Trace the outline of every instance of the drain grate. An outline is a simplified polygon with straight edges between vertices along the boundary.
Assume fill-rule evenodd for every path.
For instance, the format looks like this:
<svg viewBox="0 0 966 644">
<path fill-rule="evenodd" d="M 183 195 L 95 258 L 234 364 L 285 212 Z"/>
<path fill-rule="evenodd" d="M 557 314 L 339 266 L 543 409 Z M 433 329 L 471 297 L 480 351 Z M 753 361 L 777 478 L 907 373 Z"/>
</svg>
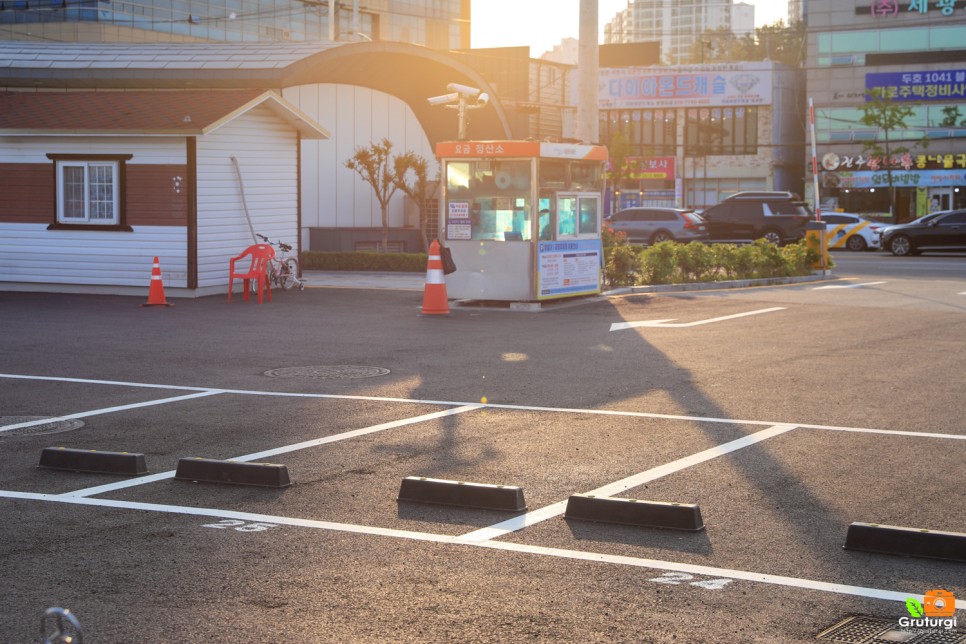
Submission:
<svg viewBox="0 0 966 644">
<path fill-rule="evenodd" d="M 898 619 L 861 616 L 854 616 L 845 619 L 820 633 L 816 638 L 833 642 L 857 644 L 885 644 L 899 642 L 914 644 L 966 644 L 966 629 L 959 628 L 925 631 L 918 629 L 901 627 Z"/>
<path fill-rule="evenodd" d="M 43 416 L 0 416 L 0 439 L 5 438 L 54 434 L 80 429 L 85 426 L 85 422 L 75 419 L 58 419 L 47 422 L 38 422 L 50 418 Z M 24 423 L 37 423 L 22 427 L 18 427 L 14 429 L 4 430 L 4 427 L 23 424 Z"/>
<path fill-rule="evenodd" d="M 278 368 L 264 372 L 264 376 L 275 377 L 298 377 L 320 379 L 351 379 L 366 378 L 385 375 L 390 373 L 389 369 L 367 366 L 345 365 L 330 365 L 328 366 L 313 366 Z"/>
</svg>

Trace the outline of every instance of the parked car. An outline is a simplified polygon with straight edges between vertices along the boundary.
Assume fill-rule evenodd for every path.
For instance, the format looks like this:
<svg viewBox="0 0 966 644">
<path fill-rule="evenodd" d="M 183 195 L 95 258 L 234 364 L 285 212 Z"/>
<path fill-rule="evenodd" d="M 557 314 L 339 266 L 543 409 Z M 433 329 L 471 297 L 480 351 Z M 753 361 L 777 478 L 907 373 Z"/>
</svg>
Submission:
<svg viewBox="0 0 966 644">
<path fill-rule="evenodd" d="M 899 256 L 917 255 L 924 251 L 937 250 L 966 250 L 966 209 L 960 210 L 945 211 L 926 216 L 909 223 L 888 226 L 881 230 L 881 247 Z"/>
<path fill-rule="evenodd" d="M 879 232 L 885 225 L 851 213 L 835 212 L 821 215 L 822 221 L 826 224 L 827 246 L 831 249 L 837 249 L 846 248 L 852 251 L 863 251 L 869 249 L 878 249 L 880 245 Z"/>
<path fill-rule="evenodd" d="M 664 207 L 639 207 L 621 210 L 604 218 L 614 231 L 625 233 L 631 242 L 652 244 L 667 240 L 685 242 L 704 240 L 707 236 L 707 230 L 701 217 L 692 210 Z"/>
<path fill-rule="evenodd" d="M 806 222 L 813 216 L 808 205 L 796 194 L 789 192 L 754 191 L 737 193 L 703 211 L 702 216 L 707 227 L 709 240 L 730 242 L 747 241 L 763 238 L 777 245 L 797 242 L 804 238 Z"/>
</svg>

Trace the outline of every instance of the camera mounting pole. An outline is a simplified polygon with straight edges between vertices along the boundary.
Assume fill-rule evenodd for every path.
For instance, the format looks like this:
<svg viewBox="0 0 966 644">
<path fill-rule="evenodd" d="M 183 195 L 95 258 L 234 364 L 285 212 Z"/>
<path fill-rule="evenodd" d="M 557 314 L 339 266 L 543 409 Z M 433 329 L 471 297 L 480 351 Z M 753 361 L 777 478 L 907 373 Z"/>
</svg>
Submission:
<svg viewBox="0 0 966 644">
<path fill-rule="evenodd" d="M 479 89 L 455 83 L 449 83 L 446 88 L 452 93 L 427 99 L 430 105 L 441 105 L 449 109 L 458 110 L 458 133 L 457 140 L 466 140 L 466 111 L 485 107 L 489 101 L 489 96 Z M 474 102 L 470 104 L 469 100 L 474 98 Z"/>
</svg>

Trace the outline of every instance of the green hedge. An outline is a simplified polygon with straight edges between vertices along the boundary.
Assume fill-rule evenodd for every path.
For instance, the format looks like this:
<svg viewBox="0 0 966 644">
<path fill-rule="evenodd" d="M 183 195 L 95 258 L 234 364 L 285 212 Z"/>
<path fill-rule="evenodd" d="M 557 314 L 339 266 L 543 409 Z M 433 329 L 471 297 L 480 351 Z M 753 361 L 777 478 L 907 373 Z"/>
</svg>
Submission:
<svg viewBox="0 0 966 644">
<path fill-rule="evenodd" d="M 747 245 L 662 242 L 646 248 L 628 243 L 625 236 L 606 228 L 603 236 L 605 259 L 605 281 L 609 288 L 636 285 L 669 284 L 810 275 L 817 255 L 814 250 L 808 249 L 804 241 L 781 247 L 759 240 Z M 424 272 L 427 267 L 427 253 L 335 252 L 304 251 L 302 255 L 302 269 L 307 270 L 403 272 Z"/>
<path fill-rule="evenodd" d="M 807 247 L 805 241 L 780 247 L 761 239 L 747 245 L 662 242 L 646 248 L 628 244 L 624 235 L 605 229 L 605 279 L 610 287 L 641 285 L 676 284 L 810 275 L 818 256 L 816 251 Z"/>
<path fill-rule="evenodd" d="M 426 272 L 428 260 L 426 253 L 389 253 L 356 251 L 352 252 L 333 252 L 303 251 L 301 261 L 303 270 L 352 271 L 407 272 Z"/>
</svg>

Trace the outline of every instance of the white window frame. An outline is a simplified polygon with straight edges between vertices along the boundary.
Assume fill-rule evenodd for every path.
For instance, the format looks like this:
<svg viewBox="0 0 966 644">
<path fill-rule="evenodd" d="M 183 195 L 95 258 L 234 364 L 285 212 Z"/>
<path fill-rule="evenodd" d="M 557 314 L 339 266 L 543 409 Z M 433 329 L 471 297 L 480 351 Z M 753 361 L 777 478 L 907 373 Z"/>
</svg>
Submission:
<svg viewBox="0 0 966 644">
<path fill-rule="evenodd" d="M 79 224 L 95 226 L 115 226 L 120 224 L 120 162 L 109 160 L 72 160 L 56 160 L 57 222 L 61 224 Z M 109 197 L 102 199 L 103 204 L 110 204 L 111 217 L 99 217 L 92 213 L 91 176 L 91 168 L 110 168 L 110 176 Z M 64 170 L 69 167 L 83 168 L 83 216 L 70 216 L 67 209 Z"/>
</svg>

